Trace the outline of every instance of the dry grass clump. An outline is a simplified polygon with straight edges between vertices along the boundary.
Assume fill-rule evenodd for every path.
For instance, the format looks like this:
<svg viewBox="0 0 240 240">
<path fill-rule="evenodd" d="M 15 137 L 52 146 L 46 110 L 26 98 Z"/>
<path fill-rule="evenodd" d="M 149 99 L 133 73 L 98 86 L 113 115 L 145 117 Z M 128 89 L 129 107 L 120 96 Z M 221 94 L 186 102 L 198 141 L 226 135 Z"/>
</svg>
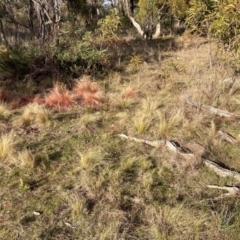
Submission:
<svg viewBox="0 0 240 240">
<path fill-rule="evenodd" d="M 25 149 L 21 151 L 17 153 L 17 154 L 14 158 L 14 162 L 16 166 L 26 168 L 24 167 L 28 168 L 33 169 L 35 165 L 35 158 L 31 151 L 27 149 Z"/>
<path fill-rule="evenodd" d="M 44 106 L 56 110 L 65 110 L 70 108 L 74 105 L 74 101 L 73 96 L 70 91 L 68 91 L 64 85 L 59 83 L 56 83 L 53 88 L 45 97 L 44 100 Z"/>
<path fill-rule="evenodd" d="M 175 113 L 173 113 L 168 116 L 166 115 L 168 114 L 164 113 L 158 112 L 159 121 L 158 132 L 161 137 L 170 137 L 171 133 L 175 132 L 179 132 L 181 130 L 180 126 L 183 121 L 184 121 L 184 116 L 182 110 L 179 110 Z"/>
<path fill-rule="evenodd" d="M 9 110 L 7 105 L 3 103 L 0 103 L 0 119 L 3 118 L 4 119 L 8 118 L 11 114 L 11 111 Z"/>
<path fill-rule="evenodd" d="M 104 95 L 98 83 L 94 82 L 86 81 L 77 81 L 73 89 L 73 96 L 74 100 L 80 103 L 81 105 L 86 106 L 99 106 L 103 104 L 104 100 Z"/>
<path fill-rule="evenodd" d="M 143 99 L 141 103 L 141 108 L 143 113 L 146 114 L 152 114 L 156 113 L 157 109 L 161 106 L 161 102 L 162 103 L 160 99 L 156 98 L 147 97 Z"/>
<path fill-rule="evenodd" d="M 133 124 L 134 128 L 137 133 L 138 134 L 142 134 L 148 131 L 152 125 L 155 119 L 156 118 L 149 115 L 145 115 L 140 112 L 136 114 L 133 119 Z"/>
<path fill-rule="evenodd" d="M 45 124 L 49 121 L 50 117 L 50 115 L 49 111 L 42 106 L 39 105 L 35 103 L 30 103 L 32 104 L 29 104 L 23 109 L 23 113 L 14 120 L 14 124 L 23 126 L 34 125 L 37 127 L 41 126 Z"/>
<path fill-rule="evenodd" d="M 82 151 L 77 151 L 77 152 L 80 157 L 80 165 L 82 169 L 87 170 L 93 170 L 95 167 L 103 164 L 103 160 L 105 155 L 103 151 L 100 147 L 94 147 L 89 149 L 86 152 Z"/>
<path fill-rule="evenodd" d="M 86 130 L 86 129 L 90 130 L 94 129 L 101 124 L 102 117 L 99 112 L 93 114 L 89 113 L 89 114 L 87 113 L 82 116 L 79 122 L 80 127 L 82 130 Z"/>
<path fill-rule="evenodd" d="M 13 133 L 12 132 L 10 133 L 1 135 L 0 138 L 0 160 L 5 161 L 6 161 L 8 157 L 10 158 L 14 152 L 14 149 L 15 141 Z"/>
</svg>

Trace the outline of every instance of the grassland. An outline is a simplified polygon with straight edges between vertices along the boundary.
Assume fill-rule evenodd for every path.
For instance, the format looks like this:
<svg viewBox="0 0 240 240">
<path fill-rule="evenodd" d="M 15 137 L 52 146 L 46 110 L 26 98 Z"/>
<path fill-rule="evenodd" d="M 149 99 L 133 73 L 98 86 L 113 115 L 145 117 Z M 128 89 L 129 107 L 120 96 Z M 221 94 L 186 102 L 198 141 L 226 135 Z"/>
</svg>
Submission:
<svg viewBox="0 0 240 240">
<path fill-rule="evenodd" d="M 104 78 L 87 80 L 96 83 L 94 88 L 102 92 L 96 96 L 90 95 L 78 96 L 76 88 L 73 97 L 69 94 L 76 78 L 72 81 L 62 100 L 70 104 L 62 106 L 56 104 L 52 97 L 45 106 L 40 100 L 13 110 L 8 103 L 0 103 L 0 239 L 82 239 L 86 240 L 155 239 L 209 239 L 234 240 L 240 237 L 240 203 L 237 197 L 215 200 L 223 191 L 206 188 L 208 184 L 223 186 L 237 186 L 233 178 L 221 178 L 202 164 L 201 155 L 205 157 L 240 172 L 240 150 L 238 140 L 240 136 L 239 119 L 231 119 L 220 117 L 199 108 L 195 108 L 186 103 L 186 98 L 238 114 L 240 113 L 240 81 L 227 55 L 223 55 L 214 41 L 210 43 L 200 38 L 186 38 L 182 37 L 174 40 L 130 42 L 130 54 L 123 62 L 119 61 L 122 72 L 111 72 Z M 121 133 L 149 140 L 166 139 L 173 139 L 192 150 L 197 155 L 197 162 L 192 163 L 162 147 L 156 148 L 118 138 Z M 22 90 L 32 91 L 39 86 L 30 79 L 23 83 L 1 82 L 4 89 L 20 94 Z M 234 136 L 237 141 L 234 145 L 224 141 L 217 135 L 218 130 L 226 131 Z M 48 97 L 51 92 L 43 89 L 43 94 Z M 56 79 L 46 79 L 51 85 Z M 57 94 L 65 90 L 58 86 Z M 236 80 L 223 81 L 229 78 Z M 74 103 L 73 99 L 81 99 Z"/>
</svg>

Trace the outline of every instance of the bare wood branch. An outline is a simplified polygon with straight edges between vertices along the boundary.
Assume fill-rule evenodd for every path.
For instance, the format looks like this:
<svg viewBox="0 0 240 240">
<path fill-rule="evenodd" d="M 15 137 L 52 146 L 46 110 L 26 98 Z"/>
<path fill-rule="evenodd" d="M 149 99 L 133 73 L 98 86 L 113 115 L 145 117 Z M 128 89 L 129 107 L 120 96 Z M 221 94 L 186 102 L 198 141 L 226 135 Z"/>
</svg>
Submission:
<svg viewBox="0 0 240 240">
<path fill-rule="evenodd" d="M 165 141 L 164 140 L 150 141 L 143 139 L 141 139 L 133 137 L 128 136 L 124 134 L 118 134 L 118 136 L 122 138 L 131 140 L 136 142 L 143 143 L 144 143 L 151 146 L 156 147 L 163 146 L 161 145 L 165 144 Z"/>
<path fill-rule="evenodd" d="M 164 145 L 171 151 L 182 155 L 183 156 L 189 157 L 190 156 L 194 156 L 191 150 L 187 148 L 181 146 L 177 141 L 171 140 L 162 140 L 164 139 L 154 141 L 150 141 L 143 139 L 132 137 L 128 136 L 124 134 L 118 134 L 119 137 L 141 143 L 144 143 L 151 146 L 155 147 L 159 147 Z"/>
<path fill-rule="evenodd" d="M 165 145 L 169 150 L 183 155 L 184 156 L 194 156 L 193 152 L 187 148 L 182 147 L 178 142 L 171 140 L 164 140 L 150 141 L 143 139 L 128 136 L 124 134 L 118 134 L 119 137 L 141 143 L 144 143 L 151 146 L 155 147 L 159 147 Z M 204 158 L 202 158 L 203 163 L 208 167 L 213 170 L 216 174 L 222 177 L 232 177 L 236 180 L 240 182 L 240 173 L 226 169 L 220 166 L 214 162 Z M 206 185 L 210 188 L 214 188 L 228 191 L 228 193 L 222 195 L 214 199 L 220 199 L 226 197 L 231 197 L 240 194 L 240 189 L 237 187 L 221 187 L 213 185 Z"/>
<path fill-rule="evenodd" d="M 240 173 L 226 169 L 220 166 L 214 162 L 207 159 L 204 159 L 203 157 L 203 162 L 206 166 L 210 168 L 218 175 L 222 177 L 232 177 L 238 181 L 240 181 Z"/>
<path fill-rule="evenodd" d="M 224 132 L 220 130 L 217 132 L 218 133 L 216 134 L 224 140 L 228 142 L 233 144 L 237 142 L 237 139 L 230 134 L 226 132 Z"/>
<path fill-rule="evenodd" d="M 217 189 L 224 190 L 228 192 L 228 193 L 223 194 L 218 197 L 215 198 L 215 200 L 221 199 L 225 197 L 231 197 L 236 196 L 240 194 L 240 189 L 237 187 L 226 187 L 228 186 L 222 187 L 214 185 L 207 185 L 208 188 Z"/>
<path fill-rule="evenodd" d="M 228 112 L 228 111 L 223 110 L 213 107 L 212 106 L 200 103 L 197 102 L 189 99 L 187 99 L 186 102 L 191 105 L 198 108 L 202 108 L 206 109 L 211 112 L 217 115 L 229 118 L 239 118 L 240 116 L 236 114 Z"/>
</svg>

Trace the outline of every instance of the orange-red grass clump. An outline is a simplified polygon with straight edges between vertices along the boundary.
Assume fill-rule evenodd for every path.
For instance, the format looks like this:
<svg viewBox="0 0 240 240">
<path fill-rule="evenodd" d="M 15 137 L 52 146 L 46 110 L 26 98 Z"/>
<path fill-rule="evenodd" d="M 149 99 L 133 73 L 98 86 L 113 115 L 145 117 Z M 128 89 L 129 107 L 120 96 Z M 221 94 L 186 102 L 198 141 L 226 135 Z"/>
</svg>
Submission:
<svg viewBox="0 0 240 240">
<path fill-rule="evenodd" d="M 104 95 L 99 85 L 95 82 L 83 81 L 85 82 L 77 81 L 73 89 L 73 95 L 75 100 L 79 103 L 85 106 L 98 106 L 104 103 Z"/>
<path fill-rule="evenodd" d="M 45 96 L 44 101 L 44 106 L 57 110 L 64 110 L 70 108 L 74 105 L 74 100 L 72 95 L 70 91 L 67 90 L 65 86 L 58 83 L 57 84 L 56 83 L 51 91 Z"/>
</svg>

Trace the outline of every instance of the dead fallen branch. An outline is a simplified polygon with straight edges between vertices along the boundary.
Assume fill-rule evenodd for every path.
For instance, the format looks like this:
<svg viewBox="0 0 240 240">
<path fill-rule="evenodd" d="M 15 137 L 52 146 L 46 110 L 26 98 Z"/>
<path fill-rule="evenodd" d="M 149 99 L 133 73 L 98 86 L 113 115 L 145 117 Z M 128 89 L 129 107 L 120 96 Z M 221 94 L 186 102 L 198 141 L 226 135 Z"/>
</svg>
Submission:
<svg viewBox="0 0 240 240">
<path fill-rule="evenodd" d="M 146 144 L 155 147 L 165 146 L 171 151 L 182 155 L 186 157 L 190 156 L 193 157 L 195 156 L 193 152 L 187 148 L 181 146 L 178 142 L 171 140 L 164 140 L 150 141 L 143 139 L 128 136 L 124 134 L 119 134 L 118 136 L 124 139 L 132 140 L 133 141 Z M 223 177 L 231 177 L 240 182 L 240 173 L 233 171 L 227 169 L 220 166 L 216 163 L 210 160 L 203 158 L 202 159 L 203 163 L 208 167 L 214 171 L 218 176 Z M 215 198 L 216 199 L 220 199 L 224 197 L 227 197 L 234 196 L 240 193 L 240 189 L 237 187 L 220 187 L 213 185 L 208 185 L 209 188 L 214 188 L 219 189 L 226 190 L 229 192 L 225 194 L 223 194 L 219 197 Z"/>
<path fill-rule="evenodd" d="M 231 197 L 236 196 L 240 194 L 240 190 L 239 187 L 226 187 L 228 186 L 222 187 L 214 185 L 207 185 L 208 188 L 217 189 L 224 190 L 228 192 L 228 193 L 223 194 L 218 197 L 215 198 L 215 200 L 217 200 L 221 199 L 225 197 Z"/>
<path fill-rule="evenodd" d="M 118 134 L 119 137 L 130 140 L 137 142 L 142 143 L 155 147 L 159 147 L 165 144 L 165 141 L 163 140 L 150 141 L 143 139 L 141 139 L 133 137 L 128 136 L 124 134 Z"/>
<path fill-rule="evenodd" d="M 212 106 L 200 103 L 197 102 L 189 99 L 187 99 L 186 102 L 191 105 L 195 107 L 200 108 L 206 109 L 211 112 L 219 116 L 230 118 L 239 118 L 240 116 L 234 113 L 233 113 L 223 110 L 213 107 Z"/>
<path fill-rule="evenodd" d="M 223 177 L 231 177 L 240 182 L 240 173 L 237 173 L 239 172 L 229 170 L 220 166 L 214 162 L 207 159 L 202 159 L 204 164 L 215 172 L 218 176 Z"/>
<path fill-rule="evenodd" d="M 224 132 L 220 130 L 217 132 L 217 135 L 224 140 L 228 142 L 233 144 L 237 142 L 237 139 L 230 134 L 226 132 Z"/>
<path fill-rule="evenodd" d="M 118 136 L 125 139 L 131 140 L 137 142 L 146 144 L 154 147 L 167 146 L 168 149 L 173 152 L 178 153 L 184 156 L 193 156 L 193 154 L 190 149 L 183 147 L 176 141 L 172 140 L 162 140 L 150 141 L 143 139 L 132 137 L 128 136 L 124 134 L 119 134 Z"/>
</svg>

